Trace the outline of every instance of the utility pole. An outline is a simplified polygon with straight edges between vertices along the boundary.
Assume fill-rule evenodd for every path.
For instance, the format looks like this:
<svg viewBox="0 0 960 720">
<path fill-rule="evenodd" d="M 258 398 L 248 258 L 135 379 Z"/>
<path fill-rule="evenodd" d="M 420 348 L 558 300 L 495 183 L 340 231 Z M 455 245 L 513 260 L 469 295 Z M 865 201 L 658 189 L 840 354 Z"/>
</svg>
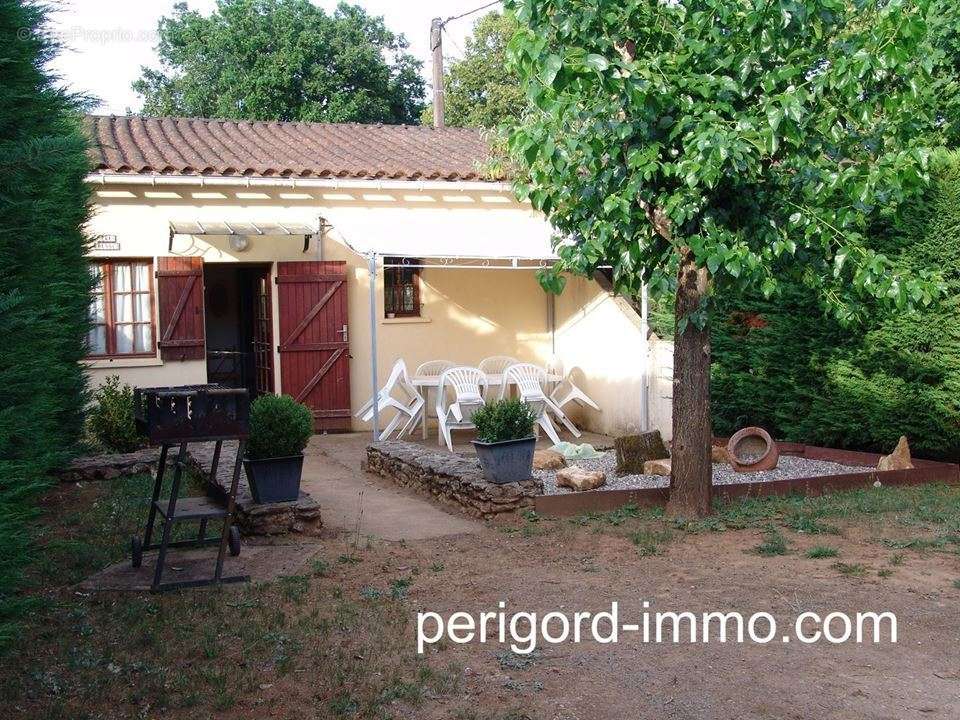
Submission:
<svg viewBox="0 0 960 720">
<path fill-rule="evenodd" d="M 444 127 L 444 84 L 442 38 L 443 23 L 441 18 L 433 18 L 431 25 L 430 44 L 432 52 L 433 107 L 434 125 L 437 129 Z"/>
</svg>

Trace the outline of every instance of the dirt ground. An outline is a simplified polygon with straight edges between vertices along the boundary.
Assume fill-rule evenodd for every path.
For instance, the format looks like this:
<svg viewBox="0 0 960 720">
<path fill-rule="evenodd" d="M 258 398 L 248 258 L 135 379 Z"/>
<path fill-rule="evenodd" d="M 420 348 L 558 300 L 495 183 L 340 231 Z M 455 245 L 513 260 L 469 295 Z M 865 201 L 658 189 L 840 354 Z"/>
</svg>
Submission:
<svg viewBox="0 0 960 720">
<path fill-rule="evenodd" d="M 69 573 L 58 572 L 36 591 L 46 604 L 24 631 L 23 642 L 3 659 L 0 695 L 6 718 L 341 718 L 603 720 L 614 718 L 863 720 L 960 717 L 960 490 L 883 490 L 828 501 L 728 507 L 714 522 L 687 527 L 633 511 L 559 520 L 530 516 L 484 525 L 473 534 L 400 542 L 364 540 L 340 534 L 318 539 L 311 571 L 268 584 L 163 595 L 80 592 Z M 637 635 L 622 634 L 619 642 L 543 645 L 530 656 L 514 654 L 506 646 L 441 642 L 417 658 L 414 628 L 417 611 L 496 611 L 501 600 L 509 612 L 602 611 L 618 600 L 622 623 L 637 617 L 646 599 L 652 610 L 770 612 L 780 624 L 777 640 L 767 645 L 642 643 Z M 898 643 L 830 645 L 779 642 L 803 612 L 895 612 L 899 622 Z M 46 538 L 53 558 L 58 538 L 83 536 L 83 517 L 60 515 L 52 500 Z M 832 557 L 808 558 L 813 547 L 828 548 Z M 125 531 L 106 524 L 105 542 Z M 86 489 L 85 501 L 103 505 L 103 499 Z"/>
</svg>

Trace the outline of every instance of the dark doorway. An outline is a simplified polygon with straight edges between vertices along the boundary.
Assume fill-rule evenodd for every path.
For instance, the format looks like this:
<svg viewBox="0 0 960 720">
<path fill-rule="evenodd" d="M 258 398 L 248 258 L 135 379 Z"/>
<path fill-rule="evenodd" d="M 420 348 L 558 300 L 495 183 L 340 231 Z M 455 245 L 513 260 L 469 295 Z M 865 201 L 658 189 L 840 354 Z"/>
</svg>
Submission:
<svg viewBox="0 0 960 720">
<path fill-rule="evenodd" d="M 252 399 L 261 394 L 273 392 L 274 386 L 270 266 L 265 264 L 207 264 L 204 268 L 207 375 L 208 382 L 248 389 Z"/>
</svg>

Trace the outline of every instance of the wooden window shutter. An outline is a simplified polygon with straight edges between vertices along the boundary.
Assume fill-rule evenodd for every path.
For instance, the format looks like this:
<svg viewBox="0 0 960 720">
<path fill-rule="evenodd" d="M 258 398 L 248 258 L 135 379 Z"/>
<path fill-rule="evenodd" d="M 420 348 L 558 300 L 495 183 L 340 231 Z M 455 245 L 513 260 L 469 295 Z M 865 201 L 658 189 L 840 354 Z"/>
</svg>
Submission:
<svg viewBox="0 0 960 720">
<path fill-rule="evenodd" d="M 159 306 L 159 337 L 158 342 L 163 360 L 205 360 L 204 290 L 203 283 L 203 262 L 201 257 L 159 257 L 157 268 L 157 290 Z"/>
</svg>

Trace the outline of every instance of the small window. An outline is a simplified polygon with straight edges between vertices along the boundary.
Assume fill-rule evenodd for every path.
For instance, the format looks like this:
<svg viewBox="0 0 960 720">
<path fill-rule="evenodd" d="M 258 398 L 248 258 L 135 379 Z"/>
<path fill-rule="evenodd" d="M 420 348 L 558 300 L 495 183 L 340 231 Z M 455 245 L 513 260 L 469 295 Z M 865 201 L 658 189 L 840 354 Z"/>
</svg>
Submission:
<svg viewBox="0 0 960 720">
<path fill-rule="evenodd" d="M 384 267 L 384 273 L 385 313 L 387 317 L 415 317 L 420 316 L 420 285 L 419 268 L 420 260 L 416 258 L 394 257 L 385 257 L 384 265 L 398 265 L 402 267 Z"/>
<path fill-rule="evenodd" d="M 155 355 L 153 305 L 152 262 L 140 260 L 98 262 L 91 265 L 91 271 L 95 279 L 95 286 L 92 292 L 90 311 L 91 326 L 88 336 L 88 354 L 95 357 Z"/>
</svg>

